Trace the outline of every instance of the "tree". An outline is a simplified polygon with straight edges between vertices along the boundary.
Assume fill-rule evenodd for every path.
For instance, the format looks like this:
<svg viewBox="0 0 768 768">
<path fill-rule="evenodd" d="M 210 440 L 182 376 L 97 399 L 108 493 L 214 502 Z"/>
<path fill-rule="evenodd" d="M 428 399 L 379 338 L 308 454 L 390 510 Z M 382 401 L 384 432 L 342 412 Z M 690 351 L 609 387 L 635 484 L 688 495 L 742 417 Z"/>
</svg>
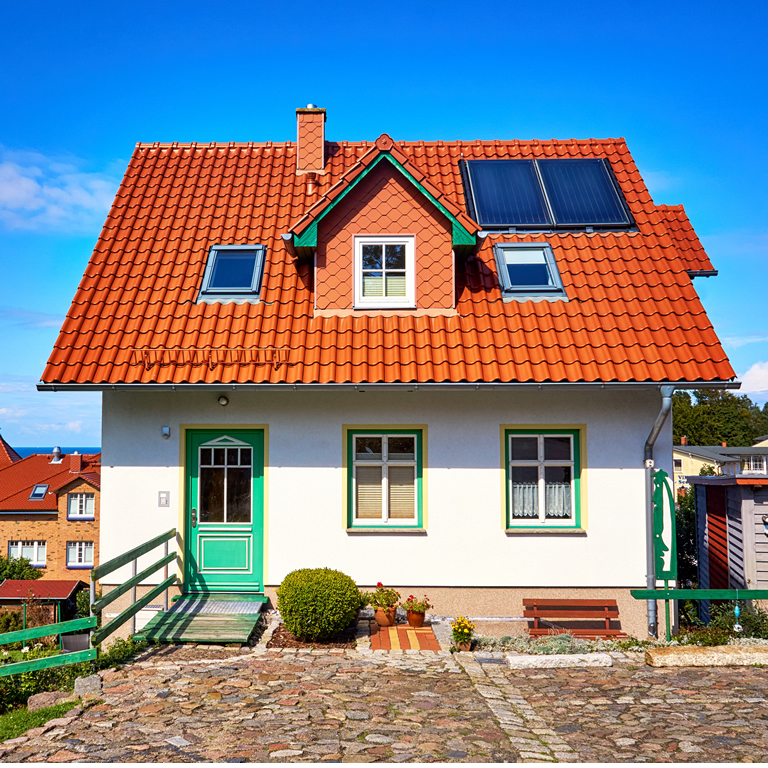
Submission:
<svg viewBox="0 0 768 768">
<path fill-rule="evenodd" d="M 6 558 L 0 555 L 0 583 L 5 579 L 25 579 L 32 580 L 41 578 L 42 574 L 41 570 L 30 565 L 30 561 L 25 558 Z"/>
<path fill-rule="evenodd" d="M 690 445 L 721 445 L 724 441 L 730 446 L 751 446 L 758 436 L 768 433 L 768 403 L 761 409 L 746 395 L 737 396 L 728 391 L 714 390 L 697 390 L 693 392 L 695 402 L 690 393 L 686 390 L 675 392 L 673 396 L 673 442 L 679 445 L 683 436 L 687 437 Z"/>
</svg>

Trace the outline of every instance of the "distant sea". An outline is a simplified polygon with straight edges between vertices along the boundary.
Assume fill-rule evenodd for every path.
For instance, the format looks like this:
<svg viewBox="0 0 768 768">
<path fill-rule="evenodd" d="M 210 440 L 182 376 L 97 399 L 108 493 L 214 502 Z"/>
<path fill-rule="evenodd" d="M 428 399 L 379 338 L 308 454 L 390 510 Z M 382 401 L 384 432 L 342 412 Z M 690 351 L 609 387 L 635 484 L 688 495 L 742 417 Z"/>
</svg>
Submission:
<svg viewBox="0 0 768 768">
<path fill-rule="evenodd" d="M 23 458 L 36 453 L 47 454 L 52 453 L 54 445 L 39 447 L 21 447 L 13 446 L 13 449 Z M 69 454 L 76 451 L 81 454 L 93 454 L 101 452 L 101 448 L 90 446 L 82 447 L 60 446 L 62 454 Z"/>
</svg>

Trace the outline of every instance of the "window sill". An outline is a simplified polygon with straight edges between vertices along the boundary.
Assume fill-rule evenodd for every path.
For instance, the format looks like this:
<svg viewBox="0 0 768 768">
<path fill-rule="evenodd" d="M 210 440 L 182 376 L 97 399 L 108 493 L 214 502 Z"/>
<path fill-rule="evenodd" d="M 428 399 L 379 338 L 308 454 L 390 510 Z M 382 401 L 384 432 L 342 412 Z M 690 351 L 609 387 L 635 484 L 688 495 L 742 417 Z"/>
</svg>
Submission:
<svg viewBox="0 0 768 768">
<path fill-rule="evenodd" d="M 34 568 L 43 569 L 46 567 L 46 566 L 47 565 L 43 564 L 30 563 L 30 566 Z"/>
<path fill-rule="evenodd" d="M 411 527 L 397 527 L 393 526 L 383 527 L 361 527 L 348 527 L 345 531 L 349 534 L 413 534 L 426 535 L 427 530 L 423 528 Z"/>
<path fill-rule="evenodd" d="M 537 535 L 541 534 L 550 535 L 587 535 L 586 529 L 580 528 L 556 528 L 552 527 L 548 528 L 543 527 L 539 528 L 523 527 L 518 527 L 506 528 L 504 532 L 508 535 L 513 535 L 517 534 L 524 535 Z"/>
<path fill-rule="evenodd" d="M 91 516 L 92 517 L 83 517 L 80 516 L 76 517 L 67 517 L 67 521 L 77 522 L 86 521 L 95 521 L 95 517 Z"/>
<path fill-rule="evenodd" d="M 92 570 L 94 566 L 92 565 L 69 565 L 69 564 L 65 567 L 69 570 Z"/>
</svg>

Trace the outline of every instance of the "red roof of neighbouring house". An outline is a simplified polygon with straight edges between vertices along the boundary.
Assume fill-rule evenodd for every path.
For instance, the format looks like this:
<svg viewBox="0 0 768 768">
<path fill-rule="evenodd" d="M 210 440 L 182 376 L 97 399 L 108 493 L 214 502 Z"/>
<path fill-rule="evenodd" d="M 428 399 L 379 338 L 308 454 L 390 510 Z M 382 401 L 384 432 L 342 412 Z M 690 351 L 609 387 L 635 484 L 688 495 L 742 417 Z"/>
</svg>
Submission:
<svg viewBox="0 0 768 768">
<path fill-rule="evenodd" d="M 34 454 L 0 469 L 0 514 L 11 512 L 55 514 L 57 510 L 57 491 L 78 480 L 83 480 L 99 490 L 100 480 L 101 454 L 80 454 L 80 468 L 73 472 L 73 454 L 62 454 L 60 463 L 53 463 L 53 454 Z M 45 497 L 40 500 L 30 500 L 30 496 L 35 485 L 49 485 Z"/>
<path fill-rule="evenodd" d="M 0 585 L 0 601 L 19 601 L 29 598 L 31 591 L 36 599 L 58 600 L 68 600 L 83 583 L 78 580 L 16 580 L 6 579 Z"/>
<path fill-rule="evenodd" d="M 393 142 L 406 170 L 430 186 L 445 206 L 477 229 L 468 215 L 458 160 L 564 157 L 607 158 L 636 223 L 636 231 L 520 233 L 502 236 L 508 242 L 546 239 L 551 244 L 569 301 L 502 301 L 492 246 L 498 235 L 484 238 L 473 255 L 456 259 L 457 311 L 454 316 L 315 316 L 311 266 L 291 256 L 283 239 L 341 180 L 376 149 L 374 142 L 326 142 L 326 173 L 317 177 L 318 194 L 308 195 L 305 178 L 296 174 L 296 144 L 138 144 L 42 377 L 48 383 L 107 385 L 125 383 L 603 382 L 722 381 L 736 377 L 695 290 L 687 270 L 711 267 L 681 208 L 655 205 L 622 139 L 556 141 Z M 211 244 L 264 243 L 268 249 L 261 299 L 258 303 L 196 303 Z M 239 347 L 283 348 L 284 364 L 228 354 Z"/>
<path fill-rule="evenodd" d="M 2 435 L 0 435 L 0 469 L 17 461 L 21 460 L 21 458 L 17 452 L 3 439 Z"/>
</svg>

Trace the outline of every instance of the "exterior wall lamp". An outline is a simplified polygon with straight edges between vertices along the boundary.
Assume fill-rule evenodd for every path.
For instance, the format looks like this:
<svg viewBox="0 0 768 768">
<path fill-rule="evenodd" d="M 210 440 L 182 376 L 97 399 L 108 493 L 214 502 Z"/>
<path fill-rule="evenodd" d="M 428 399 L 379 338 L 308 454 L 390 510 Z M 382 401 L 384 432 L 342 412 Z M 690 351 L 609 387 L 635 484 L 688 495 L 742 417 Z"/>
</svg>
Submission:
<svg viewBox="0 0 768 768">
<path fill-rule="evenodd" d="M 223 395 L 218 398 L 218 402 L 221 406 L 225 406 L 229 404 L 229 399 L 225 396 Z"/>
<path fill-rule="evenodd" d="M 170 438 L 171 431 L 169 426 L 162 426 L 161 429 L 161 434 L 162 438 L 166 440 Z"/>
</svg>

